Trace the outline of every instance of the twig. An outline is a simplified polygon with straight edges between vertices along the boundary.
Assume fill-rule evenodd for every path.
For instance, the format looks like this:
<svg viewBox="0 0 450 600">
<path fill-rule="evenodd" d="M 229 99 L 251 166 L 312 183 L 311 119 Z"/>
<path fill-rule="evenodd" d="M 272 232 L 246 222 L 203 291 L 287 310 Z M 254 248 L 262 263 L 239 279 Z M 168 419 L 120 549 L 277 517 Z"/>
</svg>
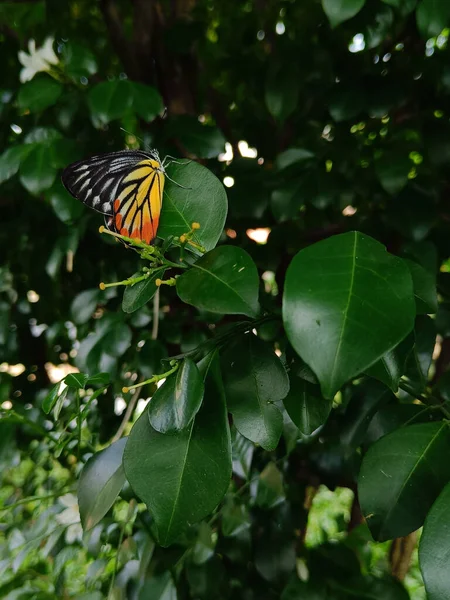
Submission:
<svg viewBox="0 0 450 600">
<path fill-rule="evenodd" d="M 153 340 L 157 340 L 158 336 L 159 322 L 159 318 L 160 296 L 160 289 L 158 288 L 155 294 L 153 304 L 153 320 L 151 338 Z"/>
<path fill-rule="evenodd" d="M 121 423 L 116 433 L 112 439 L 111 443 L 118 441 L 122 436 L 126 426 L 130 419 L 134 411 L 135 407 L 140 395 L 140 387 L 135 392 L 128 404 L 123 418 Z"/>
</svg>

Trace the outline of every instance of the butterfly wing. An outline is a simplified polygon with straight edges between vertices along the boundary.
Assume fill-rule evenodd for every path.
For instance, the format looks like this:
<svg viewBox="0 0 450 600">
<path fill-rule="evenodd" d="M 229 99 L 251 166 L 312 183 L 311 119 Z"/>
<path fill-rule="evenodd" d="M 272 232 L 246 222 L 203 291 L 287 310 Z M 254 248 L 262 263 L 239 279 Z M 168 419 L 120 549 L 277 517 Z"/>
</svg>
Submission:
<svg viewBox="0 0 450 600">
<path fill-rule="evenodd" d="M 160 216 L 165 176 L 163 169 L 159 161 L 154 158 L 146 158 L 134 166 L 122 179 L 117 189 L 113 205 L 113 218 L 110 228 L 121 234 L 135 239 L 139 239 L 149 244 L 156 237 Z"/>
<path fill-rule="evenodd" d="M 140 161 L 153 157 L 146 152 L 125 150 L 96 156 L 69 165 L 62 173 L 62 181 L 67 190 L 75 197 L 90 207 L 105 215 L 112 215 L 114 203 L 117 197 L 117 190 L 124 176 L 130 172 Z"/>
</svg>

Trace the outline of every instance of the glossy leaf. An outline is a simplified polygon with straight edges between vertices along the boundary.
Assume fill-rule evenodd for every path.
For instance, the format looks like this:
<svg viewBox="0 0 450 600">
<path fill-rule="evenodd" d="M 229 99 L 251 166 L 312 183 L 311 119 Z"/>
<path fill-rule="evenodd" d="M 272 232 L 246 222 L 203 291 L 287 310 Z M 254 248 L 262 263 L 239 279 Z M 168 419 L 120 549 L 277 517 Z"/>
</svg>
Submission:
<svg viewBox="0 0 450 600">
<path fill-rule="evenodd" d="M 259 289 L 259 279 L 256 267 L 251 258 L 245 251 L 237 247 L 229 246 L 221 246 L 209 252 L 203 256 L 187 271 L 177 278 L 177 291 L 181 300 L 198 308 L 215 313 L 228 314 L 243 314 L 252 317 L 256 317 L 259 311 L 258 297 Z"/>
<path fill-rule="evenodd" d="M 49 200 L 56 215 L 64 223 L 69 224 L 78 219 L 83 214 L 84 210 L 83 204 L 71 196 L 65 189 L 60 182 L 55 182 L 55 183 L 46 195 Z"/>
<path fill-rule="evenodd" d="M 289 416 L 303 435 L 310 435 L 325 423 L 330 413 L 332 406 L 332 402 L 323 398 L 320 392 L 320 387 L 309 382 L 294 375 L 290 377 L 290 388 L 287 396 L 283 399 L 283 403 Z"/>
<path fill-rule="evenodd" d="M 355 16 L 363 7 L 365 3 L 365 0 L 322 0 L 322 5 L 325 12 L 332 27 L 336 27 L 341 23 Z"/>
<path fill-rule="evenodd" d="M 153 298 L 158 288 L 155 283 L 157 278 L 164 279 L 164 271 L 158 271 L 157 273 L 146 278 L 145 280 L 138 282 L 131 286 L 127 286 L 125 289 L 122 302 L 122 310 L 127 313 L 131 313 L 141 308 Z M 142 272 L 139 271 L 132 276 L 133 278 L 141 276 Z"/>
<path fill-rule="evenodd" d="M 191 425 L 176 435 L 166 435 L 156 432 L 150 425 L 146 410 L 141 416 L 132 429 L 124 454 L 124 466 L 127 478 L 137 494 L 147 505 L 156 523 L 159 542 L 165 546 L 173 543 L 188 526 L 207 516 L 221 500 L 229 484 L 231 473 L 231 443 L 223 390 L 217 357 L 206 359 L 199 364 L 205 378 L 205 391 L 203 405 Z"/>
<path fill-rule="evenodd" d="M 20 89 L 18 96 L 18 104 L 21 110 L 33 112 L 39 112 L 54 104 L 61 94 L 63 89 L 61 84 L 56 81 L 49 76 L 45 75 L 36 78 L 23 84 Z"/>
<path fill-rule="evenodd" d="M 414 341 L 414 337 L 411 333 L 393 349 L 384 354 L 382 358 L 365 371 L 366 374 L 382 382 L 395 392 L 398 390 L 398 385 L 401 378 L 405 373 L 406 366 L 406 362 L 413 349 Z"/>
<path fill-rule="evenodd" d="M 127 438 L 121 438 L 102 451 L 95 454 L 86 463 L 81 473 L 78 488 L 78 501 L 82 525 L 85 531 L 92 529 L 106 514 L 114 503 L 126 480 L 122 464 L 122 458 Z"/>
<path fill-rule="evenodd" d="M 325 398 L 332 398 L 344 382 L 367 369 L 401 341 L 413 327 L 415 310 L 411 279 L 408 269 L 402 260 L 387 253 L 383 246 L 371 238 L 353 231 L 322 241 L 299 252 L 288 267 L 283 300 L 283 319 L 287 335 L 295 350 L 317 375 Z M 370 333 L 371 345 L 362 343 Z"/>
<path fill-rule="evenodd" d="M 33 148 L 32 144 L 26 144 L 20 145 L 13 146 L 5 150 L 0 156 L 0 184 L 9 179 L 17 173 L 22 162 Z"/>
<path fill-rule="evenodd" d="M 92 289 L 88 290 L 85 290 L 76 296 L 72 302 L 70 309 L 72 319 L 77 324 L 87 323 L 93 315 L 101 296 L 101 293 L 99 289 Z"/>
<path fill-rule="evenodd" d="M 269 462 L 259 476 L 256 499 L 256 504 L 262 508 L 269 509 L 273 508 L 285 499 L 283 484 L 283 477 L 281 472 L 273 462 Z"/>
<path fill-rule="evenodd" d="M 443 490 L 431 508 L 425 521 L 420 541 L 419 554 L 420 566 L 425 585 L 428 600 L 443 600 L 447 599 L 450 583 L 450 574 L 448 568 L 448 550 L 450 542 L 450 517 L 448 508 L 450 501 L 450 483 L 448 483 Z"/>
<path fill-rule="evenodd" d="M 282 432 L 283 420 L 282 415 L 275 403 L 285 397 L 289 390 L 289 380 L 285 370 L 279 359 L 269 345 L 250 333 L 245 335 L 227 348 L 222 357 L 222 368 L 228 409 L 233 415 L 233 422 L 238 431 L 245 437 L 267 450 L 275 450 Z"/>
<path fill-rule="evenodd" d="M 190 358 L 185 358 L 175 374 L 169 377 L 163 385 L 157 389 L 150 402 L 148 412 L 150 424 L 155 430 L 161 433 L 175 433 L 184 429 L 190 424 L 200 408 L 203 400 L 204 388 L 203 380 L 195 363 Z"/>
<path fill-rule="evenodd" d="M 71 373 L 65 377 L 63 381 L 66 385 L 75 389 L 84 389 L 86 383 L 88 379 L 88 375 L 81 373 Z"/>
<path fill-rule="evenodd" d="M 193 241 L 205 247 L 207 251 L 215 247 L 222 233 L 228 209 L 227 197 L 224 186 L 211 171 L 194 162 L 185 162 L 181 164 L 171 164 L 167 170 L 169 175 L 174 181 L 188 189 L 183 189 L 167 179 L 165 184 L 161 220 L 158 231 L 158 237 L 165 239 L 170 236 L 180 236 L 190 231 L 193 222 L 199 223 L 201 228 L 194 233 Z"/>
<path fill-rule="evenodd" d="M 45 413 L 49 414 L 55 405 L 60 395 L 60 389 L 61 387 L 60 382 L 53 386 L 49 392 L 46 396 L 43 401 L 42 408 Z"/>
<path fill-rule="evenodd" d="M 405 536 L 421 526 L 429 509 L 443 488 L 450 479 L 450 462 L 444 458 L 450 451 L 450 435 L 448 424 L 444 422 L 411 425 L 395 431 L 382 438 L 370 447 L 363 460 L 358 482 L 358 491 L 361 508 L 374 538 L 379 541 Z"/>
</svg>

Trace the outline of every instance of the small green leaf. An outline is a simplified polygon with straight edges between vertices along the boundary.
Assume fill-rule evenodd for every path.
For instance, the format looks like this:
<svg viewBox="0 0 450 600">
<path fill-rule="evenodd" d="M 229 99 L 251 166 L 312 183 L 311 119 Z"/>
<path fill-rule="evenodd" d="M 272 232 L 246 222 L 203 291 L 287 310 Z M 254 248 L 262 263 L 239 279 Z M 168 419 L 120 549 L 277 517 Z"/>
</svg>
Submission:
<svg viewBox="0 0 450 600">
<path fill-rule="evenodd" d="M 29 144 L 24 144 L 10 147 L 1 154 L 0 159 L 0 183 L 2 183 L 15 175 L 18 171 L 21 163 L 33 148 L 33 145 Z"/>
<path fill-rule="evenodd" d="M 199 158 L 211 159 L 216 157 L 225 151 L 225 139 L 221 131 L 216 127 L 200 123 L 197 118 L 186 115 L 182 115 L 171 119 L 167 125 L 166 132 L 169 137 L 174 137 L 188 153 Z"/>
<path fill-rule="evenodd" d="M 379 541 L 405 536 L 421 527 L 428 511 L 439 494 L 450 478 L 450 462 L 444 458 L 450 453 L 450 434 L 448 424 L 444 422 L 411 425 L 397 430 L 385 436 L 373 444 L 363 459 L 358 482 L 358 494 L 362 510 L 374 538 Z"/>
<path fill-rule="evenodd" d="M 122 310 L 127 313 L 131 313 L 141 308 L 153 298 L 158 288 L 155 283 L 158 278 L 163 279 L 165 271 L 158 271 L 158 272 L 146 278 L 145 280 L 138 282 L 131 286 L 127 286 L 125 289 L 122 302 Z M 143 273 L 139 271 L 132 276 L 132 278 L 139 277 Z"/>
<path fill-rule="evenodd" d="M 444 0 L 421 0 L 416 11 L 416 17 L 418 29 L 422 36 L 426 39 L 437 36 L 442 32 L 442 30 L 450 25 L 450 4 Z"/>
<path fill-rule="evenodd" d="M 128 438 L 121 438 L 104 450 L 93 455 L 87 462 L 82 470 L 78 486 L 78 501 L 83 529 L 88 531 L 101 521 L 114 503 L 126 480 L 122 464 L 123 453 Z"/>
<path fill-rule="evenodd" d="M 415 307 L 410 273 L 401 259 L 387 253 L 383 246 L 371 238 L 356 232 L 352 232 L 333 237 L 308 247 L 296 254 L 287 271 L 283 302 L 283 319 L 287 335 L 292 345 L 301 358 L 309 365 L 318 377 L 324 398 L 332 398 L 344 383 L 368 368 L 399 343 L 411 330 L 414 323 Z M 370 333 L 371 344 L 361 344 Z"/>
<path fill-rule="evenodd" d="M 215 247 L 223 231 L 228 208 L 228 202 L 224 186 L 213 173 L 198 163 L 185 161 L 181 164 L 173 164 L 168 167 L 168 174 L 178 185 L 166 179 L 164 191 L 161 219 L 158 231 L 158 237 L 164 239 L 170 236 L 179 236 L 190 231 L 193 222 L 199 223 L 201 228 L 195 232 L 192 240 L 210 250 Z M 187 189 L 183 189 L 178 186 L 183 185 Z"/>
<path fill-rule="evenodd" d="M 53 414 L 55 421 L 58 420 L 61 411 L 64 405 L 69 389 L 68 385 L 60 392 L 56 399 L 56 402 L 54 403 Z"/>
<path fill-rule="evenodd" d="M 281 435 L 283 424 L 282 414 L 274 402 L 282 400 L 289 391 L 289 380 L 286 372 L 278 357 L 269 345 L 251 333 L 245 335 L 227 348 L 222 357 L 222 366 L 228 409 L 233 415 L 233 422 L 236 428 L 243 436 L 260 445 L 267 450 L 275 450 Z"/>
<path fill-rule="evenodd" d="M 413 349 L 414 341 L 414 337 L 411 333 L 393 349 L 384 354 L 382 358 L 365 371 L 366 374 L 377 379 L 389 387 L 393 392 L 397 392 L 400 379 L 404 375 L 406 362 Z"/>
<path fill-rule="evenodd" d="M 65 70 L 71 77 L 78 78 L 85 76 L 87 77 L 96 73 L 98 69 L 98 65 L 94 54 L 86 46 L 70 40 L 64 44 L 62 55 Z"/>
<path fill-rule="evenodd" d="M 268 73 L 265 90 L 265 100 L 267 108 L 271 115 L 280 122 L 284 122 L 289 115 L 294 111 L 298 103 L 300 87 L 299 86 L 300 79 L 296 70 L 292 71 L 292 63 L 288 66 L 283 62 L 277 64 L 273 64 Z"/>
<path fill-rule="evenodd" d="M 322 0 L 322 6 L 324 11 L 327 16 L 331 26 L 333 28 L 337 26 L 341 23 L 355 16 L 364 6 L 366 0 Z"/>
<path fill-rule="evenodd" d="M 404 259 L 410 271 L 412 277 L 417 314 L 429 314 L 436 313 L 438 309 L 438 303 L 436 287 L 436 280 L 435 275 L 416 262 L 406 259 Z"/>
<path fill-rule="evenodd" d="M 275 164 L 276 168 L 280 171 L 289 167 L 294 164 L 300 163 L 305 161 L 310 160 L 315 158 L 315 154 L 311 151 L 303 148 L 289 148 L 278 155 L 275 160 Z"/>
<path fill-rule="evenodd" d="M 407 155 L 403 155 L 399 152 L 388 152 L 390 153 L 385 153 L 375 162 L 375 166 L 378 177 L 382 186 L 389 194 L 396 195 L 405 187 L 408 182 L 408 175 L 412 167 L 412 164 Z"/>
<path fill-rule="evenodd" d="M 63 380 L 66 385 L 75 389 L 84 389 L 86 383 L 88 379 L 88 375 L 81 373 L 71 373 L 65 376 Z"/>
<path fill-rule="evenodd" d="M 47 75 L 43 75 L 35 78 L 21 85 L 18 96 L 18 106 L 23 111 L 28 110 L 31 112 L 39 112 L 54 104 L 61 94 L 63 89 L 62 85 Z"/>
<path fill-rule="evenodd" d="M 64 223 L 69 224 L 73 223 L 76 220 L 83 214 L 84 210 L 83 203 L 71 196 L 58 180 L 47 193 L 45 198 L 48 198 L 53 209 L 58 218 Z"/>
<path fill-rule="evenodd" d="M 426 518 L 420 541 L 419 552 L 419 558 L 420 566 L 425 585 L 428 600 L 446 600 L 450 586 L 450 573 L 448 567 L 448 550 L 450 546 L 450 517 L 448 508 L 450 504 L 450 483 L 448 483 L 436 500 Z"/>
<path fill-rule="evenodd" d="M 105 336 L 102 343 L 105 352 L 111 356 L 116 357 L 122 356 L 130 346 L 132 338 L 132 333 L 129 327 L 124 322 L 119 322 L 112 327 L 112 328 Z"/>
<path fill-rule="evenodd" d="M 21 163 L 19 168 L 20 172 L 20 180 L 23 186 L 32 194 L 36 195 L 50 188 L 54 183 L 56 176 L 56 169 L 51 166 L 51 152 L 50 148 L 43 144 L 39 144 L 32 147 L 30 151 Z"/>
<path fill-rule="evenodd" d="M 128 81 L 118 80 L 108 81 L 99 83 L 89 92 L 88 99 L 90 109 L 93 117 L 102 124 L 106 124 L 113 120 L 123 117 L 131 106 L 133 101 L 132 90 Z"/>
<path fill-rule="evenodd" d="M 231 452 L 230 435 L 222 383 L 217 359 L 215 355 L 201 362 L 199 367 L 205 378 L 205 392 L 202 407 L 189 427 L 174 435 L 166 435 L 156 432 L 150 425 L 146 410 L 133 427 L 124 454 L 124 466 L 127 478 L 136 493 L 147 505 L 156 523 L 159 541 L 164 547 L 173 543 L 189 525 L 199 521 L 210 513 L 222 499 L 229 484 L 231 473 Z"/>
<path fill-rule="evenodd" d="M 283 485 L 283 477 L 281 472 L 273 462 L 269 462 L 259 476 L 256 499 L 256 504 L 262 508 L 269 509 L 273 508 L 283 501 L 285 497 Z"/>
<path fill-rule="evenodd" d="M 76 324 L 83 324 L 88 322 L 92 316 L 96 308 L 101 296 L 100 290 L 96 288 L 92 289 L 86 290 L 76 296 L 72 302 L 70 309 L 71 317 Z"/>
<path fill-rule="evenodd" d="M 245 251 L 240 248 L 231 246 L 221 246 L 205 254 L 187 271 L 177 278 L 177 291 L 181 300 L 198 308 L 215 313 L 226 314 L 243 314 L 252 317 L 257 317 L 259 310 L 258 296 L 259 292 L 259 279 L 256 267 L 251 258 Z"/>
<path fill-rule="evenodd" d="M 42 406 L 43 411 L 47 414 L 49 414 L 55 405 L 60 393 L 61 382 L 59 382 L 53 386 L 50 391 L 44 399 Z"/>
<path fill-rule="evenodd" d="M 90 385 L 97 385 L 104 386 L 109 384 L 110 382 L 111 377 L 109 373 L 99 373 L 92 376 L 89 376 L 86 381 L 85 386 L 86 387 Z"/>
<path fill-rule="evenodd" d="M 133 99 L 133 107 L 135 111 L 144 121 L 149 122 L 153 121 L 164 109 L 163 101 L 158 91 L 154 87 L 140 83 L 134 82 L 130 82 Z"/>
<path fill-rule="evenodd" d="M 332 407 L 332 402 L 323 398 L 320 392 L 320 387 L 296 376 L 290 376 L 290 388 L 287 396 L 283 399 L 283 403 L 290 417 L 303 435 L 310 435 L 326 422 Z"/>
<path fill-rule="evenodd" d="M 150 423 L 155 430 L 161 433 L 174 433 L 185 429 L 191 422 L 200 408 L 203 399 L 204 389 L 203 380 L 195 363 L 187 357 L 181 364 L 175 375 L 169 377 L 166 381 L 154 394 L 149 405 L 148 414 Z"/>
</svg>

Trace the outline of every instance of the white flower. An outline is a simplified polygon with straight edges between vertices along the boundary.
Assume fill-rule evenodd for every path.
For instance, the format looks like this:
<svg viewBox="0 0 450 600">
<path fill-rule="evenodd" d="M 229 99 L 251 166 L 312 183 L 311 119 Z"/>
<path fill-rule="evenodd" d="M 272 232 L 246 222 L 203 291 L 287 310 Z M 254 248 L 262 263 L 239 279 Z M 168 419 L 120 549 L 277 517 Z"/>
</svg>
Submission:
<svg viewBox="0 0 450 600">
<path fill-rule="evenodd" d="M 51 70 L 51 65 L 56 65 L 59 61 L 53 49 L 54 38 L 48 37 L 41 48 L 36 49 L 36 44 L 34 39 L 29 39 L 28 46 L 29 54 L 23 51 L 19 51 L 18 56 L 20 62 L 24 67 L 20 73 L 20 81 L 23 83 L 32 79 L 38 72 L 47 71 Z"/>
<path fill-rule="evenodd" d="M 57 522 L 62 525 L 66 525 L 67 527 L 65 534 L 65 539 L 68 544 L 72 544 L 76 541 L 81 541 L 83 533 L 82 527 L 80 521 L 80 516 L 77 499 L 74 495 L 69 493 L 59 498 L 60 503 L 64 505 L 67 508 L 64 510 L 55 517 Z"/>
</svg>

